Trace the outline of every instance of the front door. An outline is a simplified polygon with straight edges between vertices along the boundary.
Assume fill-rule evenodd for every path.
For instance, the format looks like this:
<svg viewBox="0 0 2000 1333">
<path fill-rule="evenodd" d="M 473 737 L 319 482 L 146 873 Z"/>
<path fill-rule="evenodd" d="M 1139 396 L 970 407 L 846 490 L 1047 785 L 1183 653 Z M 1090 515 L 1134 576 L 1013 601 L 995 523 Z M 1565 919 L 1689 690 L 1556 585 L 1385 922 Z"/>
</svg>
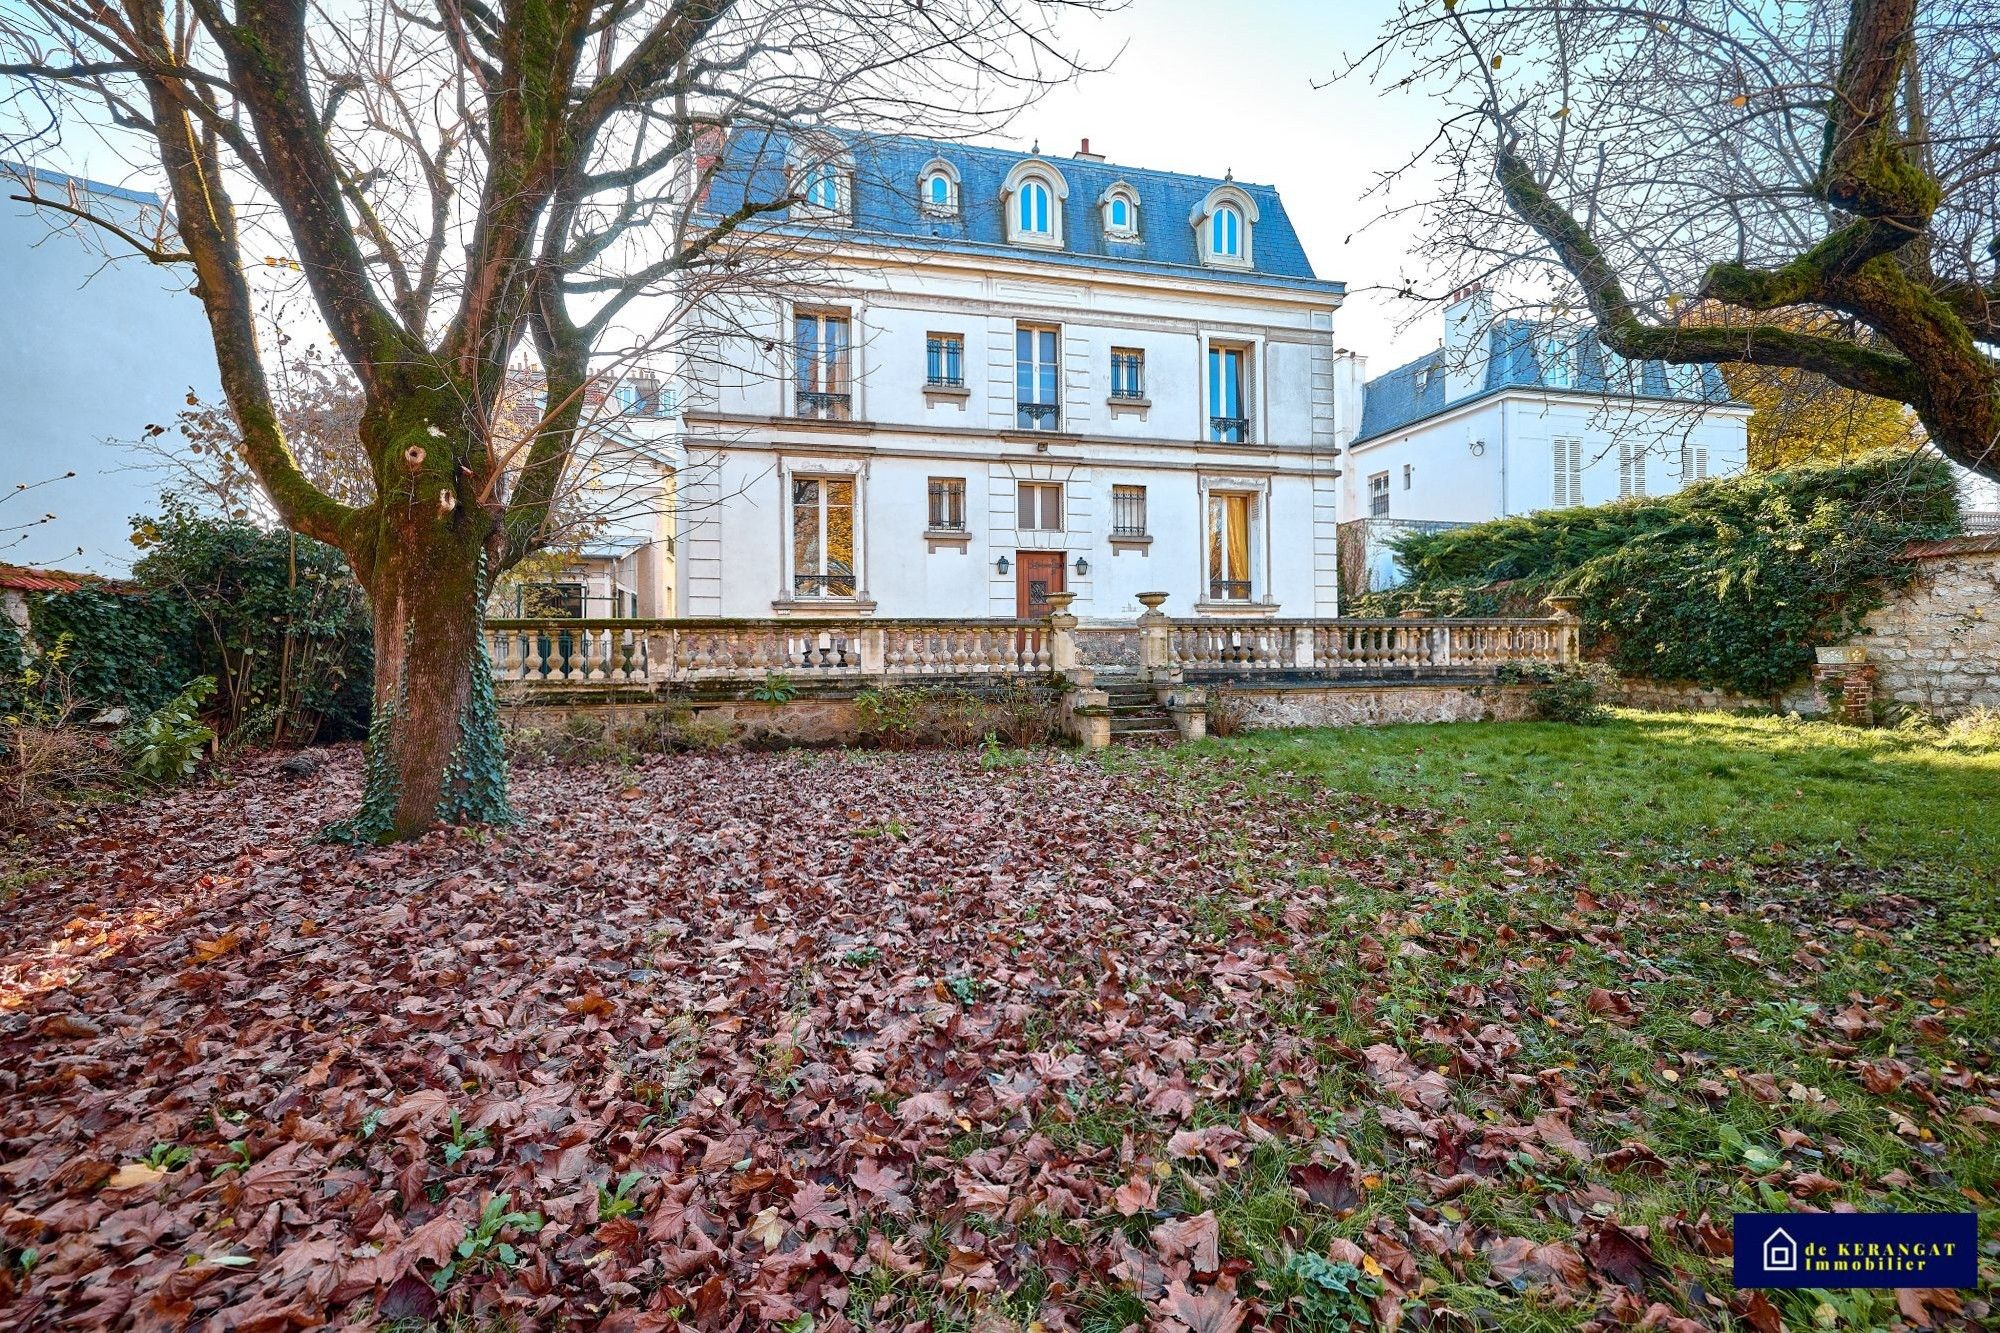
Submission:
<svg viewBox="0 0 2000 1333">
<path fill-rule="evenodd" d="M 1051 613 L 1048 594 L 1065 590 L 1065 553 L 1058 551 L 1017 551 L 1015 564 L 1017 583 L 1017 617 L 1021 619 L 1043 619 Z"/>
</svg>

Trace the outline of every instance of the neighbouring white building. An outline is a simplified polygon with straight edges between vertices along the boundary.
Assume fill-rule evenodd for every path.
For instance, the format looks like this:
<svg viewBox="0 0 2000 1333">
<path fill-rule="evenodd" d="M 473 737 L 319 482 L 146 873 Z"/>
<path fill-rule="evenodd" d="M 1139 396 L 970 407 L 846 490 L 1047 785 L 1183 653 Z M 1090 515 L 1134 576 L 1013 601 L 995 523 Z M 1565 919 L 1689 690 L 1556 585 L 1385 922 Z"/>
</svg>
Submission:
<svg viewBox="0 0 2000 1333">
<path fill-rule="evenodd" d="M 1139 592 L 1167 591 L 1171 614 L 1329 616 L 1337 610 L 1338 380 L 1353 369 L 1332 341 L 1344 285 L 1316 277 L 1273 187 L 1110 164 L 1087 149 L 1065 157 L 903 137 L 830 136 L 811 141 L 758 131 L 732 135 L 703 200 L 710 215 L 793 194 L 805 199 L 779 216 L 773 235 L 811 238 L 817 280 L 769 298 L 742 297 L 716 319 L 714 348 L 686 372 L 675 610 L 690 616 L 1016 617 L 1045 615 L 1048 593 L 1068 590 L 1086 621 L 1136 617 Z"/>
<path fill-rule="evenodd" d="M 171 426 L 190 392 L 212 402 L 219 397 L 219 375 L 202 304 L 185 290 L 185 273 L 149 265 L 118 240 L 93 234 L 87 223 L 62 228 L 65 216 L 10 197 L 26 194 L 107 216 L 142 234 L 158 224 L 161 201 L 151 194 L 0 161 L 0 246 L 0 392 L 7 404 L 8 424 L 0 433 L 0 495 L 15 497 L 0 506 L 0 561 L 122 574 L 137 553 L 130 541 L 132 516 L 156 511 L 161 477 L 141 467 L 130 446 L 152 425 Z"/>
<path fill-rule="evenodd" d="M 1586 327 L 1495 316 L 1489 295 L 1475 287 L 1456 295 L 1445 311 L 1442 346 L 1352 389 L 1340 405 L 1340 419 L 1355 429 L 1342 432 L 1341 504 L 1349 591 L 1390 587 L 1400 579 L 1387 541 L 1411 530 L 1677 491 L 1692 481 L 1741 470 L 1746 465 L 1748 406 L 1732 400 L 1716 368 L 1628 362 L 1604 350 Z"/>
</svg>

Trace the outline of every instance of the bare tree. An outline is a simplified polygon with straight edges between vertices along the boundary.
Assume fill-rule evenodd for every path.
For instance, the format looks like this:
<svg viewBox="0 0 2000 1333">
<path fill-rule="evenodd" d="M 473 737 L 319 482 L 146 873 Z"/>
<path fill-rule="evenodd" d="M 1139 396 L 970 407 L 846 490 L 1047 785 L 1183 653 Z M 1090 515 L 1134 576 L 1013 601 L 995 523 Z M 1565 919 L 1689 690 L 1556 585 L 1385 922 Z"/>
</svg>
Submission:
<svg viewBox="0 0 2000 1333">
<path fill-rule="evenodd" d="M 381 0 L 325 8 L 299 0 L 22 0 L 0 19 L 0 73 L 13 81 L 15 119 L 30 129 L 108 123 L 114 143 L 139 143 L 165 179 L 172 223 L 153 238 L 124 228 L 115 235 L 153 263 L 188 266 L 210 322 L 223 387 L 248 461 L 285 524 L 342 549 L 371 598 L 376 624 L 374 716 L 364 808 L 341 832 L 373 840 L 412 836 L 436 824 L 509 818 L 479 615 L 490 578 L 543 542 L 583 432 L 590 383 L 631 346 L 644 299 L 730 278 L 750 255 L 769 253 L 770 226 L 796 198 L 755 199 L 717 218 L 700 208 L 715 133 L 748 121 L 783 127 L 919 125 L 949 133 L 985 127 L 1076 67 L 1051 44 L 1055 17 L 1096 0 L 450 0 L 414 9 Z M 332 495 L 303 469 L 280 423 L 245 268 L 271 255 L 296 268 L 362 396 L 358 433 L 372 482 L 365 501 Z M 531 356 L 546 387 L 539 427 L 515 450 L 497 424 L 517 352 Z"/>
<path fill-rule="evenodd" d="M 1995 205 L 2000 192 L 2000 128 L 1990 72 L 2000 55 L 2000 6 L 1989 0 L 1920 5 L 1917 0 L 1676 0 L 1644 5 L 1534 0 L 1406 0 L 1377 42 L 1340 73 L 1436 94 L 1444 110 L 1425 156 L 1442 185 L 1425 199 L 1390 211 L 1420 212 L 1449 269 L 1433 275 L 1444 289 L 1483 277 L 1588 313 L 1602 344 L 1627 358 L 1810 371 L 1839 386 L 1910 406 L 1942 453 L 1985 476 L 2000 477 L 2000 285 L 1996 285 Z"/>
</svg>

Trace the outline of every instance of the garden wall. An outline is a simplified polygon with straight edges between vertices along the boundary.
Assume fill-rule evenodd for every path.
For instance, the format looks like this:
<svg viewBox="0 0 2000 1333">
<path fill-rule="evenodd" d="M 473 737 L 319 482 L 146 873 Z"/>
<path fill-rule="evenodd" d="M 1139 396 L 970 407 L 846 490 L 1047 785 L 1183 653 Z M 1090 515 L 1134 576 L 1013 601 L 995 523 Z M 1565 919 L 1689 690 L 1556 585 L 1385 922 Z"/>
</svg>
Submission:
<svg viewBox="0 0 2000 1333">
<path fill-rule="evenodd" d="M 1960 716 L 1977 708 L 2000 709 L 2000 534 L 1918 543 L 1905 554 L 1918 565 L 1918 580 L 1866 618 L 1866 632 L 1849 642 L 1866 650 L 1868 661 L 1878 667 L 1877 696 L 1887 702 L 1922 709 L 1944 719 Z"/>
<path fill-rule="evenodd" d="M 1212 694 L 1221 694 L 1239 725 L 1254 730 L 1496 720 L 1523 720 L 1531 715 L 1529 687 L 1517 685 L 1392 683 L 1370 685 L 1350 684 L 1317 687 L 1299 683 L 1245 684 L 1235 682 L 1210 687 Z"/>
</svg>

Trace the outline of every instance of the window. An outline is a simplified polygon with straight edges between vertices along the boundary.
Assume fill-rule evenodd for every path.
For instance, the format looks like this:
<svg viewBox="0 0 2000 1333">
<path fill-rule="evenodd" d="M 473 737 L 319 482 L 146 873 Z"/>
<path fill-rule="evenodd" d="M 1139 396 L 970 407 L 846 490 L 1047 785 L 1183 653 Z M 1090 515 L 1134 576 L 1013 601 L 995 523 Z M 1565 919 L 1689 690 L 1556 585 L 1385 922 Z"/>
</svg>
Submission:
<svg viewBox="0 0 2000 1333">
<path fill-rule="evenodd" d="M 935 216 L 952 216 L 958 212 L 959 196 L 959 185 L 956 173 L 949 164 L 935 158 L 924 170 L 919 179 L 919 201 L 922 212 Z"/>
<path fill-rule="evenodd" d="M 1577 349 L 1572 343 L 1559 336 L 1546 335 L 1538 340 L 1536 347 L 1536 359 L 1542 385 L 1549 388 L 1570 388 L 1575 386 Z"/>
<path fill-rule="evenodd" d="M 1581 481 L 1581 439 L 1558 437 L 1552 441 L 1552 471 L 1553 475 L 1552 504 L 1559 509 L 1582 504 Z"/>
<path fill-rule="evenodd" d="M 926 382 L 929 387 L 964 388 L 964 335 L 953 333 L 932 333 L 927 335 L 926 362 Z"/>
<path fill-rule="evenodd" d="M 1246 493 L 1211 493 L 1209 497 L 1208 564 L 1209 576 L 1209 598 L 1213 601 L 1247 600 L 1252 596 L 1251 551 L 1252 547 L 1250 530 L 1253 497 Z"/>
<path fill-rule="evenodd" d="M 1141 350 L 1113 348 L 1111 354 L 1111 398 L 1133 400 L 1144 400 L 1144 356 Z"/>
<path fill-rule="evenodd" d="M 1058 483 L 1019 482 L 1017 486 L 1017 527 L 1022 530 L 1063 531 L 1062 511 L 1063 487 Z"/>
<path fill-rule="evenodd" d="M 1226 443 L 1247 443 L 1250 439 L 1250 422 L 1244 400 L 1244 376 L 1246 352 L 1239 348 L 1211 347 L 1208 352 L 1211 440 Z"/>
<path fill-rule="evenodd" d="M 965 480 L 961 478 L 942 478 L 934 477 L 929 479 L 929 507 L 928 528 L 933 531 L 965 531 Z"/>
<path fill-rule="evenodd" d="M 792 484 L 792 544 L 794 596 L 802 598 L 855 596 L 855 481 L 848 477 L 794 477 Z"/>
<path fill-rule="evenodd" d="M 1146 535 L 1146 487 L 1139 485 L 1115 485 L 1112 492 L 1113 504 L 1113 536 L 1118 537 L 1136 537 Z"/>
<path fill-rule="evenodd" d="M 1050 193 L 1043 181 L 1030 179 L 1021 186 L 1017 198 L 1017 229 L 1021 234 L 1046 237 L 1052 235 L 1052 211 Z"/>
<path fill-rule="evenodd" d="M 850 324 L 846 314 L 799 312 L 795 317 L 796 415 L 825 419 L 848 419 L 851 413 Z"/>
<path fill-rule="evenodd" d="M 1619 463 L 1619 498 L 1644 497 L 1647 493 L 1646 462 L 1645 449 L 1628 441 L 1621 440 L 1618 445 Z"/>
<path fill-rule="evenodd" d="M 1242 216 L 1233 205 L 1222 205 L 1210 215 L 1210 251 L 1214 255 L 1221 258 L 1240 259 L 1242 252 Z"/>
<path fill-rule="evenodd" d="M 1127 184 L 1121 182 L 1109 188 L 1101 197 L 1103 230 L 1108 237 L 1115 239 L 1130 239 L 1136 237 L 1138 230 L 1138 201 L 1136 195 Z"/>
<path fill-rule="evenodd" d="M 1021 429 L 1054 430 L 1059 427 L 1059 373 L 1058 360 L 1059 330 L 1052 327 L 1023 325 L 1017 328 L 1017 424 Z"/>
<path fill-rule="evenodd" d="M 1384 471 L 1370 475 L 1367 482 L 1370 517 L 1387 517 L 1390 512 L 1390 481 L 1388 472 Z"/>
<path fill-rule="evenodd" d="M 582 618 L 586 615 L 586 588 L 581 582 L 547 582 L 523 584 L 518 588 L 516 614 L 539 617 Z"/>
<path fill-rule="evenodd" d="M 807 207 L 817 212 L 836 214 L 841 211 L 841 176 L 837 164 L 830 162 L 817 162 L 800 168 L 796 178 L 795 188 Z"/>
<path fill-rule="evenodd" d="M 624 414 L 641 417 L 656 417 L 672 414 L 671 398 L 664 392 L 661 382 L 656 375 L 644 372 L 622 379 L 615 390 L 615 398 Z"/>
<path fill-rule="evenodd" d="M 1413 472 L 1413 464 L 1404 464 L 1402 468 L 1402 489 L 1407 492 L 1412 488 Z"/>
<path fill-rule="evenodd" d="M 1681 451 L 1681 476 L 1683 485 L 1707 479 L 1709 472 L 1709 449 L 1704 446 L 1683 444 Z"/>
</svg>

